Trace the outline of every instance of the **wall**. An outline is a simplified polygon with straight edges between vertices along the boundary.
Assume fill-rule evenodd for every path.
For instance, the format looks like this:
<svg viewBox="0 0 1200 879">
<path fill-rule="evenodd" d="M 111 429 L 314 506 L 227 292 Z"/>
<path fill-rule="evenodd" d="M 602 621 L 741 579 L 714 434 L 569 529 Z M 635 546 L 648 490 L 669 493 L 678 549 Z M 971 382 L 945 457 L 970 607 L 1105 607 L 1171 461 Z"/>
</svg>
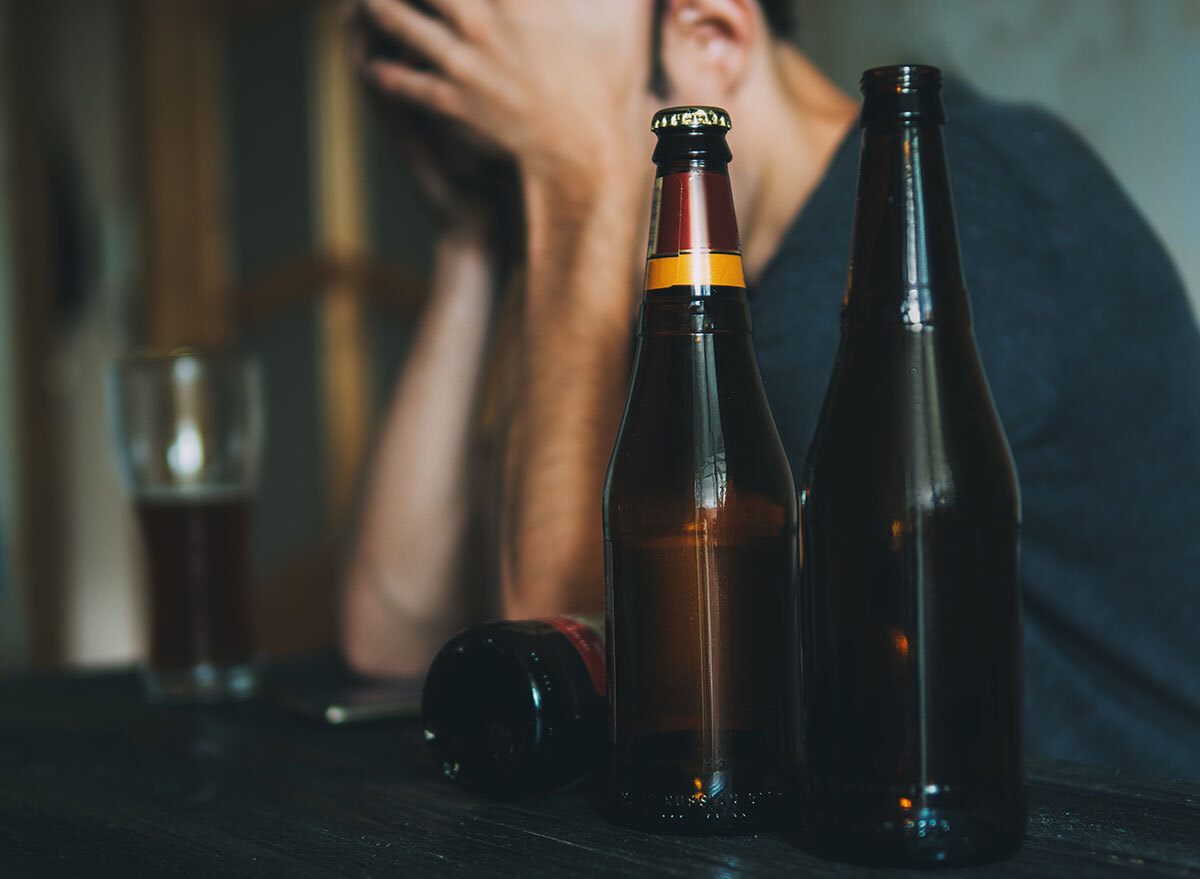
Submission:
<svg viewBox="0 0 1200 879">
<path fill-rule="evenodd" d="M 10 246 L 12 209 L 10 188 L 6 185 L 12 171 L 9 161 L 7 107 L 0 101 L 0 669 L 20 661 L 23 651 L 20 622 L 22 615 L 15 587 L 16 573 L 12 566 L 14 555 L 11 545 L 16 506 L 14 407 L 15 385 L 12 333 L 14 295 Z M 0 71 L 8 70 L 8 40 L 0 39 Z M 0 2 L 0 35 L 6 34 L 9 7 L 7 2 Z"/>
<path fill-rule="evenodd" d="M 1200 309 L 1200 167 L 1195 155 L 1200 139 L 1200 3 L 1195 0 L 1007 0 L 995 3 L 964 3 L 959 0 L 806 0 L 800 3 L 800 46 L 844 88 L 856 95 L 858 74 L 869 66 L 908 61 L 937 64 L 993 97 L 1040 104 L 1075 126 L 1102 156 L 1167 245 L 1183 275 L 1194 304 Z"/>
<path fill-rule="evenodd" d="M 135 579 L 137 554 L 130 509 L 117 481 L 114 446 L 105 407 L 103 380 L 105 366 L 124 350 L 134 291 L 136 259 L 132 193 L 129 171 L 129 111 L 123 77 L 129 76 L 121 0 L 60 0 L 50 5 L 48 50 L 53 77 L 46 90 L 56 137 L 58 173 L 69 167 L 73 196 L 59 205 L 59 299 L 56 310 L 58 343 L 50 369 L 49 400 L 58 408 L 63 440 L 62 475 L 67 495 L 63 518 L 62 551 L 65 580 L 65 661 L 93 664 L 127 661 L 141 653 L 143 638 L 141 594 Z M 64 277 L 75 277 L 74 285 L 64 284 Z M 63 233 L 73 224 L 79 234 Z"/>
</svg>

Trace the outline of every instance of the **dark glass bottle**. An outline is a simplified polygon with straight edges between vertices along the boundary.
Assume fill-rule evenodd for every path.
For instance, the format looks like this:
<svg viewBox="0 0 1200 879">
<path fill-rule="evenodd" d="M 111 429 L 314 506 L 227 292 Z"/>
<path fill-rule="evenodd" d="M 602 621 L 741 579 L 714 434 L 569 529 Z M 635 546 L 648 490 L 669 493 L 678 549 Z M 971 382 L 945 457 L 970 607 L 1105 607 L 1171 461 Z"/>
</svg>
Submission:
<svg viewBox="0 0 1200 879">
<path fill-rule="evenodd" d="M 454 636 L 436 655 L 426 676 L 422 704 L 426 740 L 447 777 L 471 792 L 485 796 L 509 799 L 563 788 L 601 767 L 605 754 L 605 723 L 604 646 L 601 622 L 582 617 L 566 616 L 535 620 L 490 622 L 472 627 Z"/>
<path fill-rule="evenodd" d="M 779 813 L 795 683 L 789 654 L 796 599 L 797 500 L 791 471 L 763 389 L 756 360 L 728 173 L 727 114 L 714 108 L 674 108 L 655 115 L 657 173 L 648 263 L 632 383 L 606 481 L 604 500 L 608 601 L 608 673 L 613 751 L 611 807 L 615 821 L 646 829 L 673 832 L 725 832 L 758 829 Z"/>
<path fill-rule="evenodd" d="M 843 306 L 841 344 L 801 486 L 804 737 L 807 836 L 811 845 L 831 857 L 892 863 L 955 862 L 1002 857 L 1018 848 L 1024 832 L 1018 547 L 1020 504 L 1014 464 L 979 360 L 962 272 L 942 132 L 941 76 L 936 68 L 905 66 L 868 70 L 863 77 L 863 138 L 848 290 Z"/>
</svg>

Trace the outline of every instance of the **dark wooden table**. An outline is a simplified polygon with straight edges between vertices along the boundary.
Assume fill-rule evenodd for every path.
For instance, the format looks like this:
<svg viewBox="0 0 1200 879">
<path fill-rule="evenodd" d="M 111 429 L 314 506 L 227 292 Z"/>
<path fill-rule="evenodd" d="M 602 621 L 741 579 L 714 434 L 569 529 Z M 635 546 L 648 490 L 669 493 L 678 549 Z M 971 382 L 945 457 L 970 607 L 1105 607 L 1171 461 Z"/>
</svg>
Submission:
<svg viewBox="0 0 1200 879">
<path fill-rule="evenodd" d="M 0 876 L 329 876 L 615 877 L 653 875 L 689 877 L 929 875 L 846 866 L 810 857 L 781 835 L 719 838 L 652 836 L 615 828 L 602 821 L 585 791 L 511 804 L 475 800 L 440 778 L 427 753 L 415 719 L 337 729 L 279 711 L 269 700 L 205 708 L 162 708 L 143 704 L 133 673 L 0 677 Z M 1030 823 L 1024 850 L 1008 862 L 941 874 L 989 876 L 1200 876 L 1200 786 L 1060 763 L 1035 762 L 1030 768 Z"/>
</svg>

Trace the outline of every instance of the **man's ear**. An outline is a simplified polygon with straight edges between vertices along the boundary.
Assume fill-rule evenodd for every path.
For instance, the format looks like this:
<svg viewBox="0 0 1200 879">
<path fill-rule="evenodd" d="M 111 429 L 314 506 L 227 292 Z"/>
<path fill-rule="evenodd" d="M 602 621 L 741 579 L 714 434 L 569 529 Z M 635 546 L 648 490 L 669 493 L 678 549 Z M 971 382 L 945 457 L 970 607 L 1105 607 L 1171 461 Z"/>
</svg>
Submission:
<svg viewBox="0 0 1200 879">
<path fill-rule="evenodd" d="M 702 103 L 718 104 L 737 91 L 750 65 L 754 50 L 768 36 L 757 0 L 668 0 L 661 25 L 661 53 L 663 68 L 670 86 L 671 100 L 677 104 Z"/>
</svg>

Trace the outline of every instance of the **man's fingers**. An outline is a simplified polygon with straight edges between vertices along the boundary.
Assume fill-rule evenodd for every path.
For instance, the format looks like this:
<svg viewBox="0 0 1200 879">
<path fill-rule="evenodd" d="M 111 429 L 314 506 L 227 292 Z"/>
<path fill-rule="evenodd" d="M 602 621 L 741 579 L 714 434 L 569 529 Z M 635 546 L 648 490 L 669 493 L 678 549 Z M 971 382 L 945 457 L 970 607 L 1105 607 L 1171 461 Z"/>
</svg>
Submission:
<svg viewBox="0 0 1200 879">
<path fill-rule="evenodd" d="M 456 31 L 474 42 L 488 36 L 490 31 L 495 25 L 495 17 L 492 3 L 487 0 L 426 0 L 429 6 L 454 27 Z"/>
<path fill-rule="evenodd" d="M 452 76 L 462 72 L 467 60 L 469 49 L 446 23 L 417 10 L 402 0 L 364 0 L 364 7 L 378 26 L 404 45 L 429 61 L 440 70 Z"/>
<path fill-rule="evenodd" d="M 464 116 L 462 100 L 458 89 L 441 75 L 434 72 L 417 70 L 403 64 L 385 61 L 376 61 L 369 64 L 368 69 L 379 90 L 400 99 L 418 105 L 446 117 L 460 119 Z"/>
</svg>

